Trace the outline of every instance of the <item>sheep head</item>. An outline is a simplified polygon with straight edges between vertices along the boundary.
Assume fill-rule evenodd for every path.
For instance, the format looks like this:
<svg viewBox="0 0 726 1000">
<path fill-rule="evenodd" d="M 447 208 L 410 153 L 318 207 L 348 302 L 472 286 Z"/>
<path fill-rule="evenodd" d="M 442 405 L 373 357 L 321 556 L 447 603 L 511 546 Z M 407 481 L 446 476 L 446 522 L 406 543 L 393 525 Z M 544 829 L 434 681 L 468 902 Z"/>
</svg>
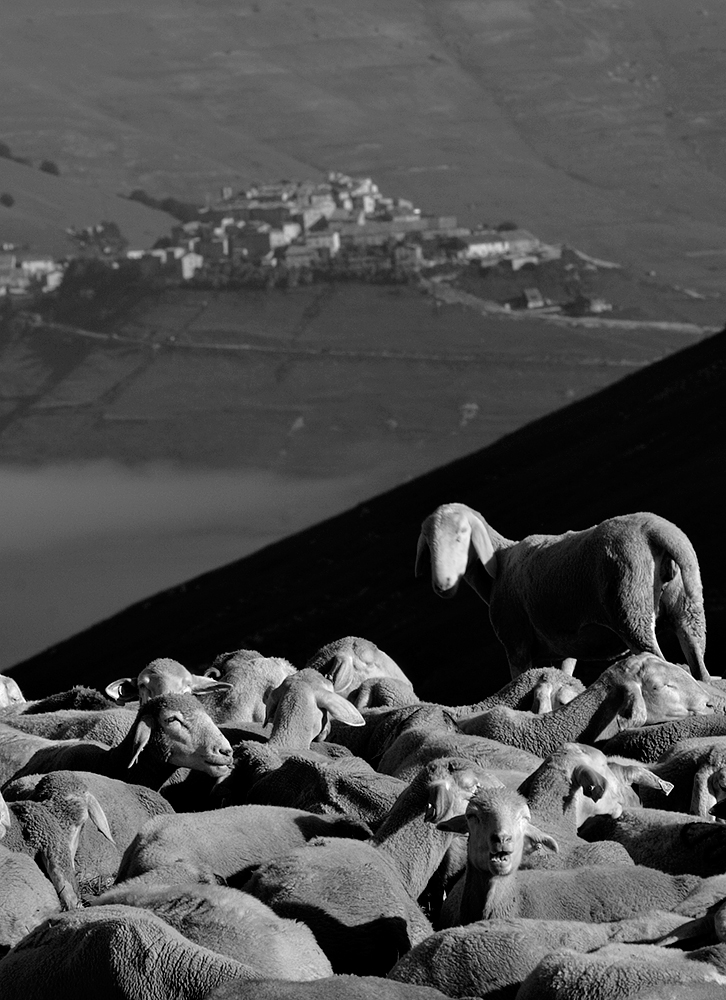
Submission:
<svg viewBox="0 0 726 1000">
<path fill-rule="evenodd" d="M 465 816 L 459 816 L 439 824 L 440 829 L 469 834 L 468 851 L 468 862 L 476 869 L 494 876 L 506 876 L 516 872 L 526 851 L 542 846 L 558 853 L 559 848 L 555 839 L 532 824 L 529 806 L 523 796 L 506 788 L 494 788 L 477 793 L 468 803 Z"/>
<path fill-rule="evenodd" d="M 167 658 L 160 658 L 150 662 L 139 674 L 137 678 L 121 678 L 108 685 L 104 690 L 110 699 L 122 704 L 138 700 L 141 705 L 153 698 L 166 694 L 181 694 L 188 693 L 199 695 L 229 690 L 232 685 L 214 677 L 193 674 L 178 661 Z"/>
<path fill-rule="evenodd" d="M 427 783 L 427 804 L 425 819 L 430 822 L 438 823 L 464 813 L 469 800 L 482 789 L 502 786 L 502 782 L 496 776 L 464 759 L 453 758 L 448 760 L 438 760 L 429 765 L 427 769 L 430 773 Z"/>
<path fill-rule="evenodd" d="M 545 714 L 557 710 L 573 700 L 584 691 L 584 684 L 559 668 L 550 668 L 539 680 L 532 692 L 532 713 L 537 714 Z"/>
<path fill-rule="evenodd" d="M 11 678 L 4 675 L 0 675 L 0 709 L 7 708 L 13 705 L 25 703 L 26 700 L 18 684 Z"/>
<path fill-rule="evenodd" d="M 452 503 L 441 506 L 424 520 L 418 540 L 415 568 L 415 573 L 418 577 L 424 573 L 424 563 L 427 550 L 430 558 L 432 586 L 438 596 L 451 597 L 456 594 L 461 579 L 465 577 L 472 560 L 477 559 L 484 567 L 490 577 L 495 578 L 497 571 L 497 557 L 488 527 L 482 518 L 464 504 Z"/>
<path fill-rule="evenodd" d="M 567 743 L 553 757 L 560 757 L 571 770 L 571 793 L 575 808 L 575 821 L 578 828 L 592 815 L 609 815 L 617 819 L 626 807 L 640 806 L 640 802 L 636 793 L 632 788 L 632 784 L 642 784 L 669 794 L 673 787 L 671 783 L 663 780 L 644 764 L 627 758 L 607 757 L 599 749 L 583 744 Z M 583 795 L 576 795 L 579 790 Z"/>
<path fill-rule="evenodd" d="M 188 768 L 202 771 L 216 778 L 227 777 L 233 762 L 231 745 L 196 699 L 187 693 L 154 697 L 140 707 L 135 725 L 130 734 L 132 745 L 132 757 L 128 767 L 133 767 L 147 747 L 153 748 L 164 762 L 176 768 Z"/>
<path fill-rule="evenodd" d="M 613 665 L 606 672 L 622 690 L 622 701 L 618 714 L 618 724 L 622 729 L 673 721 L 692 715 L 711 714 L 714 710 L 712 694 L 707 687 L 693 677 L 687 669 L 679 665 L 670 663 L 650 653 L 632 654 Z"/>
<path fill-rule="evenodd" d="M 335 719 L 347 725 L 356 726 L 365 726 L 365 720 L 356 707 L 335 691 L 333 682 L 312 668 L 305 668 L 288 677 L 265 698 L 267 713 L 265 724 L 272 723 L 271 743 L 279 745 L 300 746 L 309 746 L 313 740 L 323 741 L 330 731 L 330 720 Z"/>
</svg>

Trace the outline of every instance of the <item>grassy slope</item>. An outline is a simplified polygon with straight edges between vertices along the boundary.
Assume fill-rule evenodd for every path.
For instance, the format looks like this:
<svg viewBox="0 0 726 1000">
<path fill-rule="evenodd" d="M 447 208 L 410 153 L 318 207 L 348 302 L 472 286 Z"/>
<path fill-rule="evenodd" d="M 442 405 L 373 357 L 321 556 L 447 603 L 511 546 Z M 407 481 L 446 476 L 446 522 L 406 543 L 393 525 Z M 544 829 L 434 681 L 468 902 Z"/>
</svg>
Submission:
<svg viewBox="0 0 726 1000">
<path fill-rule="evenodd" d="M 677 522 L 691 537 L 701 558 L 710 628 L 709 660 L 714 673 L 721 673 L 726 641 L 723 619 L 726 591 L 721 576 L 724 557 L 721 528 L 725 473 L 717 454 L 725 435 L 723 395 L 726 378 L 726 333 L 721 333 L 636 373 L 606 389 L 506 437 L 486 449 L 430 473 L 320 525 L 139 604 L 10 670 L 31 695 L 82 681 L 99 682 L 134 670 L 155 655 L 175 656 L 190 666 L 200 666 L 221 650 L 247 646 L 287 656 L 300 665 L 321 643 L 346 634 L 367 635 L 392 654 L 412 675 L 422 695 L 444 699 L 473 699 L 507 678 L 502 651 L 490 631 L 484 606 L 467 589 L 446 603 L 434 597 L 427 582 L 413 579 L 413 563 L 419 523 L 437 504 L 454 500 L 471 503 L 508 537 L 585 526 L 617 513 L 651 509 Z"/>
<path fill-rule="evenodd" d="M 726 7 L 717 0 L 701 0 L 695 10 L 690 0 L 374 0 L 344 5 L 337 0 L 218 0 L 212 5 L 189 0 L 101 0 L 83 7 L 72 0 L 40 0 L 32 7 L 10 0 L 0 39 L 0 81 L 4 97 L 4 138 L 19 155 L 55 158 L 66 173 L 100 182 L 106 190 L 127 190 L 140 185 L 154 192 L 198 197 L 224 183 L 243 183 L 259 177 L 316 176 L 331 167 L 372 174 L 392 193 L 409 196 L 428 208 L 455 212 L 468 221 L 513 217 L 551 239 L 565 238 L 597 254 L 658 270 L 671 279 L 726 290 L 719 256 L 688 256 L 726 248 L 726 174 L 722 120 L 726 82 L 717 40 L 726 26 Z"/>
<path fill-rule="evenodd" d="M 115 221 L 132 247 L 150 247 L 159 236 L 167 235 L 174 220 L 167 214 L 117 196 L 113 191 L 104 190 L 90 182 L 81 183 L 77 179 L 51 175 L 0 157 L 0 192 L 10 193 L 16 201 L 9 209 L 0 205 L 0 241 L 27 246 L 30 253 L 62 257 L 73 251 L 65 231 L 69 227 L 86 227 L 104 221 Z"/>
</svg>

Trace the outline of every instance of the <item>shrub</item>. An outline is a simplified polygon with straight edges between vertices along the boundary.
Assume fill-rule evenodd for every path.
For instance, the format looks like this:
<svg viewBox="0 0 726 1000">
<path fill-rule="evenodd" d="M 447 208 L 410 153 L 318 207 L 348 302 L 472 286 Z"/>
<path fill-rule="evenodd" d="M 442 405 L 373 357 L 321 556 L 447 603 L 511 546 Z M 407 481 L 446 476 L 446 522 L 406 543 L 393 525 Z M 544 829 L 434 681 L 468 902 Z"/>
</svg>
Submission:
<svg viewBox="0 0 726 1000">
<path fill-rule="evenodd" d="M 54 161 L 50 160 L 43 160 L 40 165 L 39 169 L 42 171 L 52 175 L 58 176 L 60 172 L 58 165 Z"/>
<path fill-rule="evenodd" d="M 14 205 L 15 201 L 14 197 L 10 194 L 4 191 L 0 196 L 0 203 L 5 207 L 9 208 Z"/>
</svg>

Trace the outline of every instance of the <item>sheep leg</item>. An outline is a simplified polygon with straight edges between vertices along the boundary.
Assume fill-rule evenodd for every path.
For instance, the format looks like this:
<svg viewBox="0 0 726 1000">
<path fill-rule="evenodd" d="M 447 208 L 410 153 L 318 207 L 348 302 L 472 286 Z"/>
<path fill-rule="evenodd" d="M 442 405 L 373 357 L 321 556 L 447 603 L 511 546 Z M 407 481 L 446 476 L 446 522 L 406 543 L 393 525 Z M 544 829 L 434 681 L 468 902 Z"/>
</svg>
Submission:
<svg viewBox="0 0 726 1000">
<path fill-rule="evenodd" d="M 711 680 L 711 676 L 705 665 L 703 654 L 701 647 L 690 630 L 686 629 L 682 624 L 678 624 L 675 628 L 676 633 L 681 649 L 692 674 L 700 680 L 705 681 Z"/>
</svg>

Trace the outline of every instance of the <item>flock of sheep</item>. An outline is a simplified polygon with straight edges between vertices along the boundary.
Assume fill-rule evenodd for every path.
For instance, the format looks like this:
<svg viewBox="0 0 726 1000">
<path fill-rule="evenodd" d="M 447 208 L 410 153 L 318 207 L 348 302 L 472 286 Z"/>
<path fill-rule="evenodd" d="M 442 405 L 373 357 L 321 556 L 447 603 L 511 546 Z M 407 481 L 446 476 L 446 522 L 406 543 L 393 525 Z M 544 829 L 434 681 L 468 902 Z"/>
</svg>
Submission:
<svg viewBox="0 0 726 1000">
<path fill-rule="evenodd" d="M 28 703 L 13 680 L 0 676 L 0 994 L 4 1000 L 86 999 L 153 1000 L 417 1000 L 451 997 L 590 1000 L 722 997 L 726 984 L 726 814 L 726 683 L 706 671 L 702 589 L 696 553 L 680 529 L 652 513 L 616 517 L 585 531 L 508 540 L 465 504 L 446 504 L 424 521 L 416 555 L 416 573 L 430 572 L 435 593 L 452 597 L 463 578 L 489 606 L 490 621 L 508 656 L 512 680 L 474 706 L 446 706 L 420 701 L 404 671 L 372 642 L 353 636 L 330 642 L 298 670 L 286 660 L 243 649 L 218 656 L 203 676 L 165 658 L 100 690 L 77 688 Z M 656 638 L 655 620 L 676 632 L 687 666 L 665 662 Z M 573 675 L 578 659 L 602 659 L 611 663 L 588 688 Z"/>
</svg>

